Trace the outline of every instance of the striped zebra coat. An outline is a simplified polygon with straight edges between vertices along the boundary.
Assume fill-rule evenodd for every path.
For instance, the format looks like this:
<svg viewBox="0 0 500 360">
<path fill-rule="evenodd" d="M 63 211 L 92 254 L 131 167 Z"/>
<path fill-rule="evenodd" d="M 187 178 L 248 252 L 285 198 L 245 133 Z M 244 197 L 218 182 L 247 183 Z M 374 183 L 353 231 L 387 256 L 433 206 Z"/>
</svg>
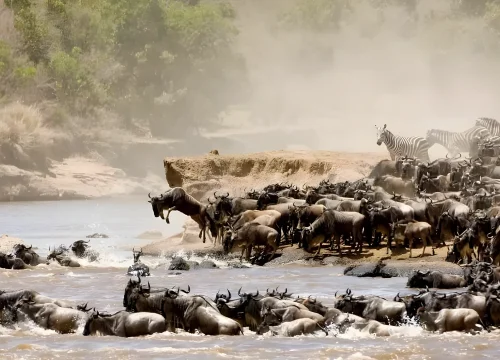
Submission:
<svg viewBox="0 0 500 360">
<path fill-rule="evenodd" d="M 482 117 L 478 119 L 477 118 L 475 126 L 481 126 L 487 128 L 492 136 L 496 137 L 500 137 L 500 124 L 496 119 Z"/>
<path fill-rule="evenodd" d="M 430 146 L 426 139 L 419 137 L 404 137 L 395 135 L 386 129 L 386 124 L 384 127 L 380 128 L 376 126 L 378 134 L 377 146 L 385 143 L 390 155 L 392 161 L 406 156 L 416 158 L 422 161 L 429 161 L 428 151 Z"/>
<path fill-rule="evenodd" d="M 475 126 L 462 132 L 452 132 L 444 130 L 432 129 L 427 132 L 426 139 L 430 146 L 431 146 L 437 143 L 445 147 L 452 156 L 455 156 L 463 152 L 470 152 L 472 146 L 477 146 L 477 139 L 486 139 L 491 135 L 487 128 L 480 126 Z"/>
</svg>

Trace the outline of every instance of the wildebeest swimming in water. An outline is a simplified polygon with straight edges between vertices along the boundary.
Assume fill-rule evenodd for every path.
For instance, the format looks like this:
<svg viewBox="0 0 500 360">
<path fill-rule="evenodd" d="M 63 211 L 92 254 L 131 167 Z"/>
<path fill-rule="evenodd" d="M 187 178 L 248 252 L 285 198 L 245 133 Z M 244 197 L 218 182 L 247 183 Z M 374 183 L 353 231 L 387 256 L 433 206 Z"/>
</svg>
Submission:
<svg viewBox="0 0 500 360">
<path fill-rule="evenodd" d="M 140 261 L 140 256 L 144 255 L 143 254 L 142 249 L 138 252 L 135 252 L 134 248 L 133 250 L 133 254 L 134 264 L 128 267 L 127 275 L 134 276 L 150 276 L 150 270 L 148 266 L 144 264 Z"/>
</svg>

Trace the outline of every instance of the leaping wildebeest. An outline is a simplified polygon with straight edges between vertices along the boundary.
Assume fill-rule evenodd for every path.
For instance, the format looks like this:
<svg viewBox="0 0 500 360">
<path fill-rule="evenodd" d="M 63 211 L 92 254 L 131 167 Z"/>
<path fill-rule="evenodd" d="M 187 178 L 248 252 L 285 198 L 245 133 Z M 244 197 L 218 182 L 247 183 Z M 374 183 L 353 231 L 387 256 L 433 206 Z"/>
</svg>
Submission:
<svg viewBox="0 0 500 360">
<path fill-rule="evenodd" d="M 151 197 L 150 193 L 148 195 L 150 199 L 148 202 L 152 205 L 154 216 L 163 218 L 169 225 L 169 216 L 171 211 L 179 211 L 190 217 L 199 225 L 200 229 L 199 238 L 203 239 L 204 244 L 206 240 L 206 229 L 208 225 L 213 239 L 217 236 L 216 226 L 214 221 L 207 212 L 207 206 L 202 204 L 193 197 L 185 192 L 185 190 L 179 187 L 175 187 L 157 197 Z M 167 214 L 165 218 L 163 210 L 167 210 Z"/>
</svg>

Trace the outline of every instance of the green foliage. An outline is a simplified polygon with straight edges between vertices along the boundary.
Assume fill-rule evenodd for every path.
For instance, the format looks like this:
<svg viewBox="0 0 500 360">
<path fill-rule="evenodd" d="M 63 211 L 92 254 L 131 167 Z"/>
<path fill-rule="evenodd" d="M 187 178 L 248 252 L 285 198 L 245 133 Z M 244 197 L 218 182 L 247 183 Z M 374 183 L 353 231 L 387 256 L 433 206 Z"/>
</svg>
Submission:
<svg viewBox="0 0 500 360">
<path fill-rule="evenodd" d="M 11 50 L 10 46 L 6 43 L 2 41 L 0 41 L 0 76 L 7 71 L 11 64 L 12 59 L 11 58 Z"/>
<path fill-rule="evenodd" d="M 47 60 L 50 46 L 48 42 L 48 28 L 44 22 L 40 18 L 36 11 L 29 7 L 25 7 L 18 11 L 15 17 L 15 28 L 21 33 L 23 50 L 34 64 Z"/>
<path fill-rule="evenodd" d="M 282 25 L 288 28 L 295 28 L 306 29 L 314 31 L 322 31 L 326 30 L 337 29 L 340 21 L 344 12 L 349 9 L 349 0 L 340 0 L 336 1 L 328 0 L 298 0 L 293 7 L 282 15 L 281 21 Z"/>
<path fill-rule="evenodd" d="M 14 72 L 16 77 L 20 82 L 25 83 L 29 81 L 34 79 L 37 73 L 37 69 L 33 66 L 21 66 L 16 68 Z"/>
</svg>

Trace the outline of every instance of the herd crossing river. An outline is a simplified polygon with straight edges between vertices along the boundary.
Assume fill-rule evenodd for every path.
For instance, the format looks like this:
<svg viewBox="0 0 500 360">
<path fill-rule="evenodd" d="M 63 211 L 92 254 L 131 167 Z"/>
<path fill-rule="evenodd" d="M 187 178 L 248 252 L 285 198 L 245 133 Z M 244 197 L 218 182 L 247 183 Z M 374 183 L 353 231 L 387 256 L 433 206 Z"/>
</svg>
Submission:
<svg viewBox="0 0 500 360">
<path fill-rule="evenodd" d="M 176 333 L 166 332 L 141 337 L 125 338 L 110 336 L 82 336 L 83 324 L 72 334 L 59 334 L 52 330 L 46 330 L 29 321 L 17 323 L 13 326 L 0 327 L 0 349 L 3 359 L 49 359 L 70 357 L 74 359 L 139 359 L 184 359 L 188 358 L 207 359 L 221 358 L 352 359 L 440 358 L 444 355 L 455 358 L 495 357 L 500 349 L 497 330 L 473 335 L 457 332 L 438 334 L 425 331 L 411 319 L 397 333 L 388 337 L 379 337 L 352 329 L 341 335 L 332 329 L 327 336 L 322 332 L 291 338 L 267 334 L 259 335 L 245 327 L 243 336 L 208 336 L 180 331 Z M 151 208 L 141 199 L 22 203 L 3 204 L 0 208 L 0 227 L 4 233 L 21 238 L 28 244 L 32 244 L 42 256 L 47 254 L 49 247 L 70 243 L 96 232 L 109 234 L 108 239 L 91 239 L 90 243 L 100 254 L 99 263 L 84 263 L 78 268 L 67 268 L 55 264 L 38 266 L 26 271 L 4 270 L 0 273 L 0 290 L 33 290 L 51 298 L 69 301 L 76 305 L 84 303 L 103 312 L 112 313 L 123 309 L 123 290 L 131 278 L 125 274 L 132 261 L 131 247 L 145 245 L 146 241 L 135 238 L 138 234 L 150 230 L 160 230 L 167 236 L 181 231 L 185 217 L 172 212 L 169 227 L 151 216 Z M 406 288 L 407 278 L 356 278 L 343 276 L 343 269 L 338 267 L 311 267 L 296 265 L 277 268 L 252 266 L 245 269 L 229 269 L 224 262 L 214 260 L 221 269 L 199 269 L 179 274 L 168 271 L 169 259 L 146 256 L 140 259 L 150 267 L 151 275 L 148 280 L 153 288 L 191 287 L 191 294 L 204 294 L 214 299 L 218 290 L 229 289 L 235 297 L 239 288 L 246 292 L 265 291 L 279 286 L 295 296 L 306 297 L 310 295 L 327 306 L 333 305 L 336 291 L 344 293 L 349 287 L 355 295 L 377 295 L 391 300 L 398 291 L 402 297 L 416 291 Z"/>
</svg>

